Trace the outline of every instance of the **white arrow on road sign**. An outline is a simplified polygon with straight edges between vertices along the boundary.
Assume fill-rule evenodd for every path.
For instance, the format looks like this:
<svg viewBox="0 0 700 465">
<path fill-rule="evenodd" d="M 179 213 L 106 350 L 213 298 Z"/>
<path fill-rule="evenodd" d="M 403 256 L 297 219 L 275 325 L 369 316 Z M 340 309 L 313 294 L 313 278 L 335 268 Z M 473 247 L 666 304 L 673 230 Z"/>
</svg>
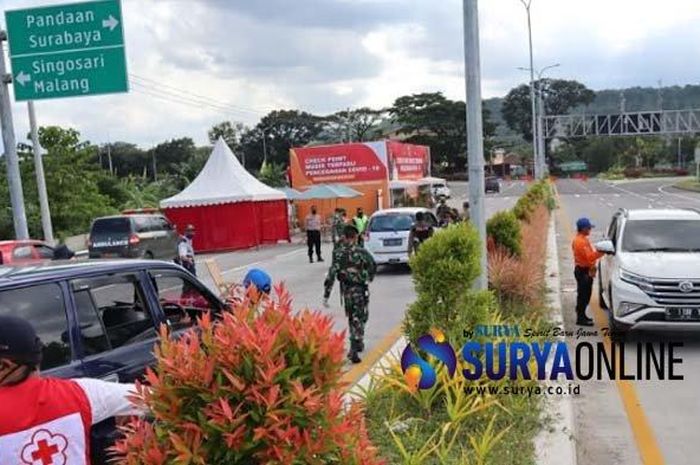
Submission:
<svg viewBox="0 0 700 465">
<path fill-rule="evenodd" d="M 109 28 L 111 32 L 112 31 L 116 28 L 119 23 L 119 21 L 111 15 L 108 17 L 109 18 L 102 21 L 102 27 L 105 28 Z"/>
<path fill-rule="evenodd" d="M 23 86 L 28 82 L 31 81 L 31 75 L 24 73 L 24 71 L 20 71 L 20 72 L 15 78 L 18 83 Z"/>
</svg>

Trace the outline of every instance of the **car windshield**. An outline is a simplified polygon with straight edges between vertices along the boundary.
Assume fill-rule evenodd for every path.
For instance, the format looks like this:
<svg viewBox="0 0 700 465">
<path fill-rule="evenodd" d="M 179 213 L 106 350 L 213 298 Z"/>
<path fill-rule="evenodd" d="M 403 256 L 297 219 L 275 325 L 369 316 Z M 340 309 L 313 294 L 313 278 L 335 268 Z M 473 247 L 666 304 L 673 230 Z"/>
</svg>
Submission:
<svg viewBox="0 0 700 465">
<path fill-rule="evenodd" d="M 92 235 L 109 233 L 118 234 L 128 234 L 130 231 L 130 223 L 128 218 L 106 218 L 95 221 L 92 230 Z"/>
<path fill-rule="evenodd" d="M 370 232 L 379 232 L 402 231 L 409 231 L 414 223 L 413 215 L 409 214 L 393 214 L 391 215 L 383 215 L 372 218 L 369 228 Z"/>
<path fill-rule="evenodd" d="M 434 184 L 433 187 L 436 188 L 443 188 L 446 186 L 443 184 Z"/>
<path fill-rule="evenodd" d="M 627 223 L 624 231 L 622 247 L 622 251 L 633 252 L 700 252 L 700 221 L 696 220 L 632 220 Z"/>
</svg>

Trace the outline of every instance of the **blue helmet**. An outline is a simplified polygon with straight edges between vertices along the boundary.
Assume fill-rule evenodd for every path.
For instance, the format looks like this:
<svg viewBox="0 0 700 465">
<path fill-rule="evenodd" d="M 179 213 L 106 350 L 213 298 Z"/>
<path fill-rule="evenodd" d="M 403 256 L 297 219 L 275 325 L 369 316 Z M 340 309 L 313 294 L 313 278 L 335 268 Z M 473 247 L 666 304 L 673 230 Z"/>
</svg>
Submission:
<svg viewBox="0 0 700 465">
<path fill-rule="evenodd" d="M 248 289 L 251 285 L 256 287 L 257 290 L 262 293 L 270 293 L 272 288 L 272 279 L 268 273 L 260 269 L 252 268 L 247 273 L 243 281 L 243 286 Z"/>
<path fill-rule="evenodd" d="M 591 223 L 590 219 L 584 217 L 579 219 L 578 220 L 576 224 L 578 230 L 590 229 L 594 227 L 595 226 Z"/>
</svg>

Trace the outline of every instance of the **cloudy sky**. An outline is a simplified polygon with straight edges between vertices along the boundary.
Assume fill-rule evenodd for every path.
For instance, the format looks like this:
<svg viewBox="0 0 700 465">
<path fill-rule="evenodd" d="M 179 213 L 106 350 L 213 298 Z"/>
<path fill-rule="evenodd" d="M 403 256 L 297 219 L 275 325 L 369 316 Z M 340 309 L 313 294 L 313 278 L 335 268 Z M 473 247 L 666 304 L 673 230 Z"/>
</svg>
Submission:
<svg viewBox="0 0 700 465">
<path fill-rule="evenodd" d="M 390 105 L 397 96 L 424 91 L 442 91 L 451 98 L 463 99 L 462 0 L 123 0 L 127 53 L 131 84 L 131 93 L 37 102 L 39 125 L 52 124 L 75 127 L 94 143 L 125 139 L 146 147 L 168 138 L 188 136 L 204 144 L 208 127 L 227 118 L 253 125 L 264 113 L 276 108 L 298 108 L 324 115 L 348 107 Z M 643 86 L 696 84 L 700 78 L 700 0 L 532 0 L 535 68 L 561 62 L 561 67 L 550 72 L 552 77 L 576 79 L 595 89 Z M 527 80 L 527 75 L 515 68 L 528 65 L 526 16 L 520 0 L 480 0 L 482 83 L 484 97 L 502 96 L 512 87 Z M 66 2 L 46 0 L 0 0 L 3 10 Z M 27 132 L 26 105 L 14 105 L 14 118 L 19 141 Z"/>
</svg>

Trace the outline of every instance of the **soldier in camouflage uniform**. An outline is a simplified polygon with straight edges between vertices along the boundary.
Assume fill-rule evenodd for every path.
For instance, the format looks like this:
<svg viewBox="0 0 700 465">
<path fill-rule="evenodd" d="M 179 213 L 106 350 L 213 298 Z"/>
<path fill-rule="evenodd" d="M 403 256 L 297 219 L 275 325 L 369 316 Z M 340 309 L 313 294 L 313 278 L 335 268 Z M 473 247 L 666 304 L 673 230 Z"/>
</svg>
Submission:
<svg viewBox="0 0 700 465">
<path fill-rule="evenodd" d="M 336 210 L 332 220 L 332 234 L 334 249 L 337 248 L 344 238 L 344 230 L 346 223 L 346 213 L 344 209 L 338 208 Z"/>
<path fill-rule="evenodd" d="M 373 280 L 376 273 L 376 265 L 372 257 L 366 249 L 357 245 L 358 230 L 353 225 L 347 225 L 344 230 L 344 241 L 334 250 L 332 263 L 324 284 L 324 305 L 328 306 L 328 300 L 336 277 L 341 285 L 341 289 L 346 315 L 349 321 L 350 347 L 348 358 L 354 363 L 362 362 L 358 354 L 364 350 L 364 328 L 368 318 L 369 291 L 368 284 Z"/>
</svg>

